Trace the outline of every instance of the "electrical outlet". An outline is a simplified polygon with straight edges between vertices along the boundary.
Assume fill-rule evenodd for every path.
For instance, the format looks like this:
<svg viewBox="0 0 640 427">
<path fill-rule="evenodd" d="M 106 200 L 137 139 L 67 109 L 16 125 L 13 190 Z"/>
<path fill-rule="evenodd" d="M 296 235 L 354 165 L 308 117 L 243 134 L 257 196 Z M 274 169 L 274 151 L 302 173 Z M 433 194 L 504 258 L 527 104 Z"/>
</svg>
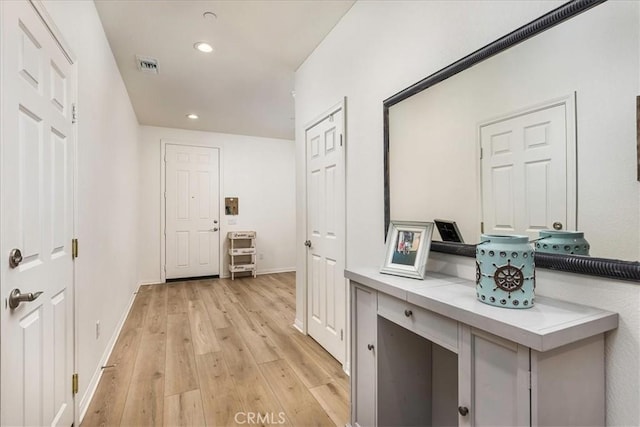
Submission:
<svg viewBox="0 0 640 427">
<path fill-rule="evenodd" d="M 95 329 L 96 336 L 96 340 L 99 339 L 100 335 L 100 320 L 96 321 L 96 331 Z"/>
</svg>

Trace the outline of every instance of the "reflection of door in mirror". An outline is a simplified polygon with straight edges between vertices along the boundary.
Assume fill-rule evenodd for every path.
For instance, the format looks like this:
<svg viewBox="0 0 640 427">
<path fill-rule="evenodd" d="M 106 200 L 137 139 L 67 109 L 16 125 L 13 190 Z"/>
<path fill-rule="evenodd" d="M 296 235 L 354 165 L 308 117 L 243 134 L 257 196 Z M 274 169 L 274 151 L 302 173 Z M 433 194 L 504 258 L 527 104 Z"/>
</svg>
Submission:
<svg viewBox="0 0 640 427">
<path fill-rule="evenodd" d="M 518 111 L 480 125 L 482 218 L 485 234 L 519 234 L 537 238 L 540 230 L 551 229 L 554 223 L 561 223 L 564 229 L 576 229 L 576 216 L 575 135 L 571 130 L 576 117 L 573 105 L 568 98 L 522 111 Z"/>
</svg>

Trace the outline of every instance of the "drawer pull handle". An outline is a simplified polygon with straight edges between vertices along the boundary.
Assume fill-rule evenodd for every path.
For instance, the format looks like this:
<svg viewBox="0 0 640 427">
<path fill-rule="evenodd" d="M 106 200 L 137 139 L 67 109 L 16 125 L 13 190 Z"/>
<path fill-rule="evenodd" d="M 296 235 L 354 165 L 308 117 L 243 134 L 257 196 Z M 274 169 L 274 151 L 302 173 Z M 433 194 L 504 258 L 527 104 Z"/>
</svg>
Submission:
<svg viewBox="0 0 640 427">
<path fill-rule="evenodd" d="M 406 309 L 405 309 L 404 313 L 406 317 L 411 317 L 413 313 L 412 314 L 412 310 Z"/>
<path fill-rule="evenodd" d="M 469 409 L 468 408 L 463 406 L 459 406 L 458 409 L 459 414 L 463 416 L 465 416 L 469 413 Z"/>
<path fill-rule="evenodd" d="M 374 345 L 372 344 L 368 344 L 367 346 L 368 350 L 373 351 L 374 347 Z"/>
</svg>

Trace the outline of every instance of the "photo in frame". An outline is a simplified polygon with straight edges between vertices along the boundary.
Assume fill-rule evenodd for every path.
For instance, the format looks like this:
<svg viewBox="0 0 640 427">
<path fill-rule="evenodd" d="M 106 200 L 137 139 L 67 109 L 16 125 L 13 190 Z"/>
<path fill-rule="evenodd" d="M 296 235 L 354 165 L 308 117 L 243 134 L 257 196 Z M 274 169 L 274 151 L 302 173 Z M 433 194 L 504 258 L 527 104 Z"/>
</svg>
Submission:
<svg viewBox="0 0 640 427">
<path fill-rule="evenodd" d="M 383 266 L 380 271 L 381 273 L 419 279 L 424 279 L 426 270 L 426 265 L 434 226 L 433 222 L 395 221 L 391 220 L 389 227 L 387 237 L 386 253 Z"/>
</svg>

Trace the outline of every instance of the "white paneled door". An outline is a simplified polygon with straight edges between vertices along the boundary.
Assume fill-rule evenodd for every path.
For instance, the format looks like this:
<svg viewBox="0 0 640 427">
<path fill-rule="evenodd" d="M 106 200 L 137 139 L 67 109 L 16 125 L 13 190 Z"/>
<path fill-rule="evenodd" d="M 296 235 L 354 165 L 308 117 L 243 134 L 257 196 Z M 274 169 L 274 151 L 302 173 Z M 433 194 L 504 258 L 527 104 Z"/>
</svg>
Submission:
<svg viewBox="0 0 640 427">
<path fill-rule="evenodd" d="M 219 213 L 219 150 L 215 148 L 171 144 L 167 144 L 165 151 L 165 209 L 166 279 L 219 275 L 220 262 L 219 257 L 220 234 Z"/>
<path fill-rule="evenodd" d="M 575 140 L 572 132 L 573 104 L 563 101 L 512 116 L 480 127 L 482 184 L 482 210 L 485 234 L 522 234 L 534 238 L 538 237 L 539 230 L 560 227 L 564 229 L 576 229 L 575 205 Z"/>
<path fill-rule="evenodd" d="M 344 228 L 345 204 L 344 151 L 343 123 L 344 111 L 341 105 L 319 122 L 306 130 L 307 214 L 307 328 L 310 335 L 339 361 L 345 363 L 346 296 L 346 282 L 344 277 L 345 255 L 345 232 Z"/>
<path fill-rule="evenodd" d="M 0 308 L 1 340 L 1 425 L 14 426 L 23 425 L 36 426 L 51 425 L 70 426 L 74 421 L 74 401 L 72 387 L 74 352 L 74 305 L 72 245 L 74 214 L 74 168 L 75 148 L 72 104 L 76 85 L 75 68 L 30 2 L 24 1 L 0 1 L 2 65 L 1 222 L 1 291 L 3 300 Z"/>
</svg>

